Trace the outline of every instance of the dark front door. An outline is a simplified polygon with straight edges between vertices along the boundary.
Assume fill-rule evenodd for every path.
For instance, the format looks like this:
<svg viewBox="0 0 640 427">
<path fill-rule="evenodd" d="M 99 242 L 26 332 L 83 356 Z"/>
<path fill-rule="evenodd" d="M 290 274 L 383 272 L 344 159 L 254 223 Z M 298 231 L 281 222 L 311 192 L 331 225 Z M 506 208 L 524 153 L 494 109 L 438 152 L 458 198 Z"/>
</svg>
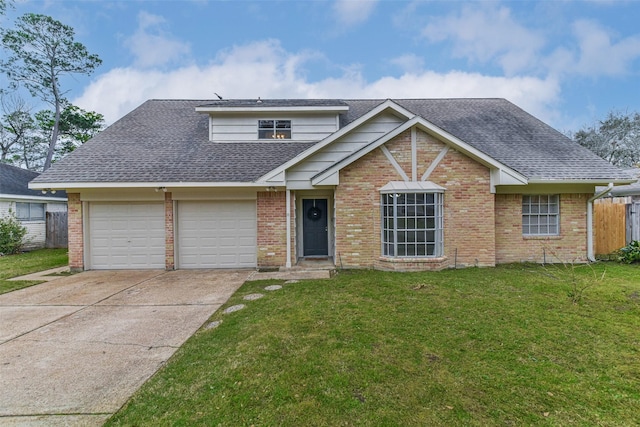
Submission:
<svg viewBox="0 0 640 427">
<path fill-rule="evenodd" d="M 327 199 L 303 199 L 303 238 L 304 256 L 328 256 L 328 230 Z"/>
</svg>

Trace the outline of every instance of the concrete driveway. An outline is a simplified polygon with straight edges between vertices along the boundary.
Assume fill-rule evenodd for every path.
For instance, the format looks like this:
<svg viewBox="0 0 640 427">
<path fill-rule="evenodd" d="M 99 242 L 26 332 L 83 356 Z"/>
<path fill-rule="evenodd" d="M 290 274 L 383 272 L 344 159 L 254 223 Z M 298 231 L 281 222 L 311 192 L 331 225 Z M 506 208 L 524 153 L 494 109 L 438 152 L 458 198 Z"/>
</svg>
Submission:
<svg viewBox="0 0 640 427">
<path fill-rule="evenodd" d="M 123 405 L 133 393 L 168 360 L 171 355 L 235 292 L 250 275 L 252 271 L 92 271 L 62 278 L 0 296 L 0 425 L 31 426 L 99 426 Z"/>
</svg>

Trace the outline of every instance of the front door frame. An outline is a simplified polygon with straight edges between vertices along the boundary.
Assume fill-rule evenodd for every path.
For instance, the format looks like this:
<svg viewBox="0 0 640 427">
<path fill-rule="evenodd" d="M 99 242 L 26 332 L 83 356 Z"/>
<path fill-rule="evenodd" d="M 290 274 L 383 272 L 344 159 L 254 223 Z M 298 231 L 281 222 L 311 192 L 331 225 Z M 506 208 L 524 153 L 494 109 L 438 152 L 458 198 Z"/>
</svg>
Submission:
<svg viewBox="0 0 640 427">
<path fill-rule="evenodd" d="M 297 245 L 296 255 L 296 259 L 305 258 L 304 251 L 304 216 L 305 214 L 303 210 L 304 200 L 321 199 L 327 201 L 327 251 L 326 255 L 309 256 L 312 257 L 327 257 L 333 260 L 333 255 L 335 244 L 334 232 L 333 197 L 332 193 L 326 192 L 297 192 L 296 203 L 296 247 Z"/>
</svg>

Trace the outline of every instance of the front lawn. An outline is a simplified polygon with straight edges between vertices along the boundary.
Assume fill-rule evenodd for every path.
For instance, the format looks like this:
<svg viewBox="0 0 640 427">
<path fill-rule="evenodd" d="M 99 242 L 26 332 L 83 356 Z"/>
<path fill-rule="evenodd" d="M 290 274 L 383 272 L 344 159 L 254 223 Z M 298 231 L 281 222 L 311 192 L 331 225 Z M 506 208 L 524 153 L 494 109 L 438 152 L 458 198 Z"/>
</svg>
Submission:
<svg viewBox="0 0 640 427">
<path fill-rule="evenodd" d="M 217 328 L 202 328 L 176 354 L 163 369 L 147 383 L 107 425 L 298 426 L 470 426 L 503 425 L 624 426 L 637 425 L 640 412 L 640 267 L 602 264 L 592 267 L 545 267 L 518 264 L 488 269 L 449 270 L 436 273 L 393 273 L 370 271 L 343 271 L 331 280 L 284 284 L 281 290 L 265 291 L 263 287 L 283 282 L 247 282 L 223 308 L 244 303 L 247 308 L 224 315 L 220 309 L 210 321 L 223 321 Z M 247 302 L 242 297 L 257 292 L 266 296 Z"/>
<path fill-rule="evenodd" d="M 9 255 L 0 257 L 0 294 L 8 292 L 25 287 L 30 286 L 39 282 L 27 281 L 7 281 L 6 279 L 63 266 L 68 264 L 68 249 L 42 249 L 15 255 Z"/>
</svg>

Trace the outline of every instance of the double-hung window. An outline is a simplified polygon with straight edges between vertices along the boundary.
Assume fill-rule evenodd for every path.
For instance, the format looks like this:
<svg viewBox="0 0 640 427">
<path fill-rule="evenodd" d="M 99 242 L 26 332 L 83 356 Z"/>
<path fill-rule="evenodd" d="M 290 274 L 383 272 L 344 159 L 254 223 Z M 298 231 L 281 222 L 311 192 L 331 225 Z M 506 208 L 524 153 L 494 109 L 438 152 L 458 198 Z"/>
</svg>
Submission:
<svg viewBox="0 0 640 427">
<path fill-rule="evenodd" d="M 258 139 L 291 139 L 291 120 L 258 120 Z"/>
<path fill-rule="evenodd" d="M 399 193 L 382 193 L 382 251 L 384 256 L 393 257 L 437 257 L 442 256 L 443 248 L 443 194 L 439 192 L 417 192 Z"/>
<path fill-rule="evenodd" d="M 559 219 L 560 215 L 559 206 L 559 195 L 523 195 L 522 204 L 522 227 L 523 235 L 528 236 L 550 236 L 559 235 Z"/>
<path fill-rule="evenodd" d="M 45 219 L 45 203 L 32 203 L 16 202 L 16 215 L 17 219 L 24 221 L 40 221 Z"/>
</svg>

